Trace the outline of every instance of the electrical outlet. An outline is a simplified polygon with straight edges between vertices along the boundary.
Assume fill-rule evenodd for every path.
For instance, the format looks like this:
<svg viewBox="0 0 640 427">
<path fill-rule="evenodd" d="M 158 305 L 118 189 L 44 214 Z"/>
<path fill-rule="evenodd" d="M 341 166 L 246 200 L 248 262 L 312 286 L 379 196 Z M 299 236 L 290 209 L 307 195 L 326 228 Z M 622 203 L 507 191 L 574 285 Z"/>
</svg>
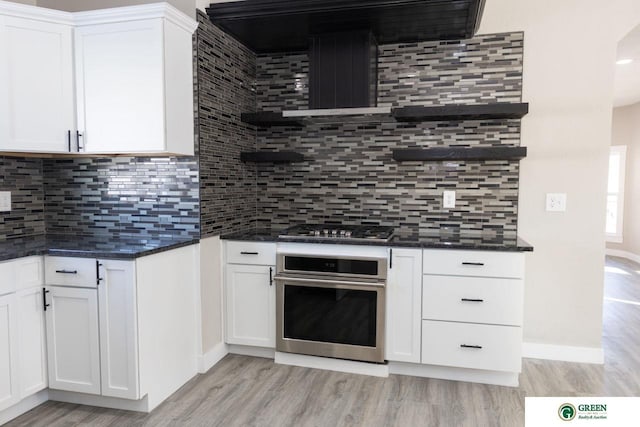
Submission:
<svg viewBox="0 0 640 427">
<path fill-rule="evenodd" d="M 0 191 L 0 212 L 7 212 L 11 211 L 11 192 L 7 191 Z"/>
<path fill-rule="evenodd" d="M 454 191 L 444 191 L 443 194 L 443 207 L 446 209 L 450 209 L 455 208 L 456 204 L 456 192 Z"/>
<path fill-rule="evenodd" d="M 567 204 L 567 193 L 548 193 L 546 197 L 546 211 L 551 212 L 565 212 Z"/>
</svg>

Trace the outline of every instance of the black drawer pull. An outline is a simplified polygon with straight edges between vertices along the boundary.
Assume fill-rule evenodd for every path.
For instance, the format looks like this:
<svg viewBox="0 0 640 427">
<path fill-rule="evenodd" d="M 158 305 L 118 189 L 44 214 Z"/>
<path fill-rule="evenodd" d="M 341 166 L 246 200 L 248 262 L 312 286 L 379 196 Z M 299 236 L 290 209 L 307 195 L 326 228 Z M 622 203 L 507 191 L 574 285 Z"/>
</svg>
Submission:
<svg viewBox="0 0 640 427">
<path fill-rule="evenodd" d="M 462 348 L 477 349 L 481 349 L 484 347 L 476 345 L 471 345 L 461 344 L 460 347 Z"/>
<path fill-rule="evenodd" d="M 77 272 L 76 270 L 70 271 L 72 270 L 57 270 L 54 272 L 61 274 L 77 274 Z"/>
<path fill-rule="evenodd" d="M 259 255 L 259 253 L 257 252 L 247 252 L 243 251 L 239 253 L 242 255 Z"/>
<path fill-rule="evenodd" d="M 473 302 L 480 303 L 485 301 L 482 299 L 476 299 L 462 298 L 461 301 L 464 302 Z"/>
<path fill-rule="evenodd" d="M 462 262 L 462 265 L 467 266 L 482 266 L 486 265 L 484 263 L 476 262 Z"/>
</svg>

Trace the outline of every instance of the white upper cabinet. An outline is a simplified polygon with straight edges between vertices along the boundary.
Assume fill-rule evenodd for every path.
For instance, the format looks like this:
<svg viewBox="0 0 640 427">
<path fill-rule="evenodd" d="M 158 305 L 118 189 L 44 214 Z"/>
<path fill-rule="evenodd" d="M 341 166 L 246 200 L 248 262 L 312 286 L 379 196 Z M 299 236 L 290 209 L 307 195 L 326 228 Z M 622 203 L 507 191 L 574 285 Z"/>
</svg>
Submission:
<svg viewBox="0 0 640 427">
<path fill-rule="evenodd" d="M 197 26 L 196 22 L 167 3 L 159 3 L 75 13 L 58 12 L 31 6 L 15 5 L 0 1 L 0 141 L 0 151 L 15 152 L 102 154 L 194 155 L 194 120 L 193 53 L 192 36 Z"/>
<path fill-rule="evenodd" d="M 0 150 L 20 152 L 49 152 L 53 153 L 68 152 L 72 149 L 70 135 L 76 129 L 73 66 L 72 33 L 72 25 L 11 16 L 2 16 L 0 12 Z"/>
<path fill-rule="evenodd" d="M 193 154 L 194 147 L 193 82 L 193 60 L 192 35 L 196 26 L 193 21 L 168 5 L 135 6 L 140 11 L 133 20 L 130 15 L 119 17 L 108 10 L 77 13 L 75 33 L 78 127 L 81 134 L 82 151 L 88 153 L 160 153 Z"/>
</svg>

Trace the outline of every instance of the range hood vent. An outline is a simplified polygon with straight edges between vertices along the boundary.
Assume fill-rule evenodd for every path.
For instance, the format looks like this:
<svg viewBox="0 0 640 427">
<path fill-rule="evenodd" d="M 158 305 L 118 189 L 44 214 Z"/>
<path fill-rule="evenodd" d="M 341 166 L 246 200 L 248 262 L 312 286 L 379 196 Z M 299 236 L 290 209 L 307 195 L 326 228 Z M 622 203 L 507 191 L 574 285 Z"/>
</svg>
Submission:
<svg viewBox="0 0 640 427">
<path fill-rule="evenodd" d="M 310 64 L 309 87 L 309 108 L 313 110 L 324 109 L 358 108 L 375 107 L 377 103 L 377 73 L 378 51 L 375 40 L 370 32 L 357 31 L 357 32 L 323 34 L 312 36 L 310 41 L 309 60 Z"/>
</svg>

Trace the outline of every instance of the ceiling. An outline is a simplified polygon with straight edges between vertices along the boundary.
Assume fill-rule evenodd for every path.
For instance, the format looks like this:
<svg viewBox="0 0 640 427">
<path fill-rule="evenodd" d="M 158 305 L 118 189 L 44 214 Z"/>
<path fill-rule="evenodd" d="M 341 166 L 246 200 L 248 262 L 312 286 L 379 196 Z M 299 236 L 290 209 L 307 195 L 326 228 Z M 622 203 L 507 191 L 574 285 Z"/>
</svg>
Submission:
<svg viewBox="0 0 640 427">
<path fill-rule="evenodd" d="M 220 26 L 256 52 L 261 53 L 302 50 L 307 50 L 311 34 L 363 30 L 371 31 L 379 44 L 468 38 L 475 34 L 481 18 L 485 0 L 279 0 L 248 0 L 211 4 L 207 12 L 213 22 Z"/>
<path fill-rule="evenodd" d="M 617 107 L 634 104 L 640 101 L 640 25 L 633 30 L 619 43 L 618 47 L 617 60 L 626 59 L 633 59 L 633 62 L 627 65 L 616 65 L 616 69 L 614 89 L 614 106 Z"/>
</svg>

